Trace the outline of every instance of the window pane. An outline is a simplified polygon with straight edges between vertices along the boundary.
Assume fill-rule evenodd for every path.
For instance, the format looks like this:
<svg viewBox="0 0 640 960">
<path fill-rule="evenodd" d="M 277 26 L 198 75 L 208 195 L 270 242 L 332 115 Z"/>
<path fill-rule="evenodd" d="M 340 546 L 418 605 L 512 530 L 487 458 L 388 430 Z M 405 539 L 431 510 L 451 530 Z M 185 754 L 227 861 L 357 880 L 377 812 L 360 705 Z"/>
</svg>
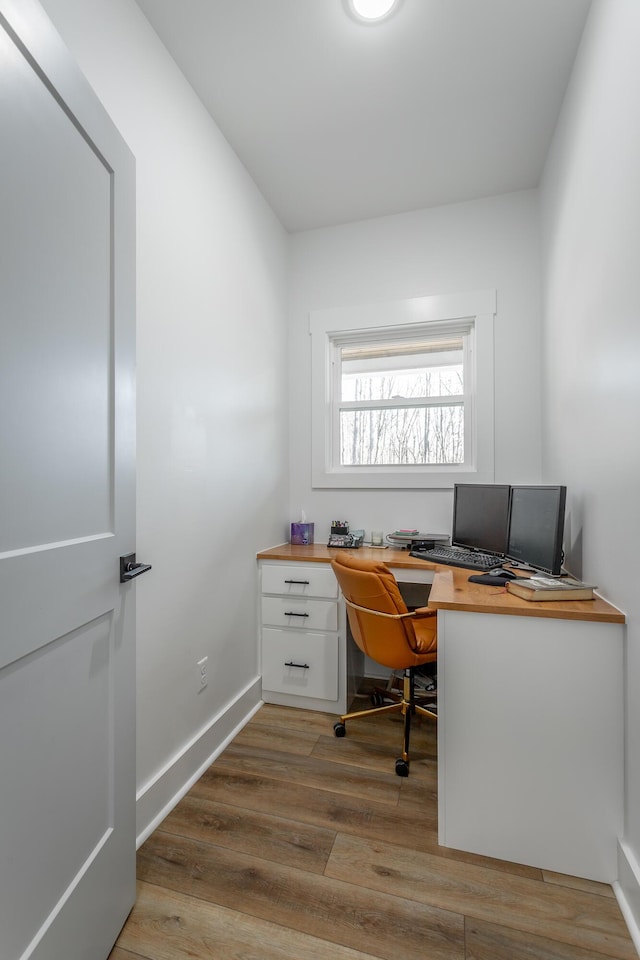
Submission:
<svg viewBox="0 0 640 960">
<path fill-rule="evenodd" d="M 421 340 L 401 340 L 345 345 L 340 350 L 341 370 L 341 400 L 356 400 L 389 399 L 393 397 L 415 398 L 460 395 L 464 393 L 463 370 L 463 336 Z"/>
<path fill-rule="evenodd" d="M 354 465 L 413 465 L 459 464 L 464 462 L 464 411 L 460 405 L 422 408 L 402 408 L 340 411 L 341 464 L 345 466 Z"/>
<path fill-rule="evenodd" d="M 461 363 L 444 366 L 433 366 L 414 369 L 401 369 L 394 371 L 377 370 L 365 371 L 352 371 L 353 364 L 342 362 L 342 400 L 354 401 L 361 400 L 380 400 L 400 397 L 407 399 L 447 396 L 461 396 L 464 392 L 463 367 Z"/>
</svg>

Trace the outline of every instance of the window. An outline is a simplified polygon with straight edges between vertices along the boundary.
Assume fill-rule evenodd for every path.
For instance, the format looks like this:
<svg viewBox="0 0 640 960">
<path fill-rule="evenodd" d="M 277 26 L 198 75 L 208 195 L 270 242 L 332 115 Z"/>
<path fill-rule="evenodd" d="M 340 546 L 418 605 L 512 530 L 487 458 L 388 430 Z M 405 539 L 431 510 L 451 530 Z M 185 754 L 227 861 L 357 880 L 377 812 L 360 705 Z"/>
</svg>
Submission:
<svg viewBox="0 0 640 960">
<path fill-rule="evenodd" d="M 313 312 L 311 319 L 313 415 L 313 485 L 319 487 L 396 487 L 449 486 L 462 479 L 493 480 L 493 321 L 495 294 L 490 291 L 467 295 L 423 298 L 380 305 Z"/>
<path fill-rule="evenodd" d="M 457 335 L 452 331 L 420 331 L 423 336 L 405 339 L 386 336 L 382 341 L 357 339 L 354 343 L 334 338 L 333 392 L 336 399 L 332 406 L 335 420 L 331 431 L 337 446 L 332 461 L 341 466 L 378 466 L 460 464 L 465 462 L 464 387 L 469 328 Z"/>
</svg>

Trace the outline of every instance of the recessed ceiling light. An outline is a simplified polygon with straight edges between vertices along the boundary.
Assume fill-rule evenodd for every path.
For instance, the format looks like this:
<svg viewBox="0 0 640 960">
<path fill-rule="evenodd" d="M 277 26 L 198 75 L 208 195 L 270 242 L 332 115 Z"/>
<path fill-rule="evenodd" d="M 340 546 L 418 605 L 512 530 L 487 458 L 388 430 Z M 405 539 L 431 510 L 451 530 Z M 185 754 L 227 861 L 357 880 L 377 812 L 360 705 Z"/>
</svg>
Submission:
<svg viewBox="0 0 640 960">
<path fill-rule="evenodd" d="M 397 4 L 399 0 L 347 0 L 347 5 L 350 12 L 355 18 L 362 22 L 372 23 L 377 22 L 387 17 L 392 11 Z"/>
</svg>

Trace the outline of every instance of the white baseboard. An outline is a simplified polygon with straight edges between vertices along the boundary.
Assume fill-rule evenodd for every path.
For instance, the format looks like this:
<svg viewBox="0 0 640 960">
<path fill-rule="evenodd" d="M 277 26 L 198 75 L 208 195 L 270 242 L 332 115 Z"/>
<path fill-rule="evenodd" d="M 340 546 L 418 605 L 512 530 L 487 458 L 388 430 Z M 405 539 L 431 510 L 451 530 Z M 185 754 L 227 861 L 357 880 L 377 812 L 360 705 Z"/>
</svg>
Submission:
<svg viewBox="0 0 640 960">
<path fill-rule="evenodd" d="M 613 885 L 613 889 L 636 950 L 640 956 L 640 865 L 634 851 L 623 841 L 618 841 L 618 879 Z"/>
<path fill-rule="evenodd" d="M 136 798 L 136 818 L 137 848 L 142 844 L 259 708 L 261 704 L 261 678 L 257 677 L 229 703 L 214 716 L 204 729 L 200 731 L 172 757 L 159 772 L 138 791 Z"/>
</svg>

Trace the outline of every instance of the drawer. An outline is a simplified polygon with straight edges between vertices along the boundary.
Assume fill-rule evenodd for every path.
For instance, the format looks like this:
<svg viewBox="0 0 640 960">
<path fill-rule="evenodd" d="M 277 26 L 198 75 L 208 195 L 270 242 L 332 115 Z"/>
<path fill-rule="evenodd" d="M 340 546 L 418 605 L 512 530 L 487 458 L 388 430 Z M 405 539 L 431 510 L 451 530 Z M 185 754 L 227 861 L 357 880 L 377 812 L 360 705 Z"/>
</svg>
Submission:
<svg viewBox="0 0 640 960">
<path fill-rule="evenodd" d="M 327 564 L 297 564 L 285 565 L 264 563 L 262 567 L 262 592 L 272 594 L 337 598 L 338 594 L 338 585 L 332 570 Z"/>
<path fill-rule="evenodd" d="M 334 701 L 338 696 L 338 637 L 334 634 L 308 634 L 286 630 L 264 628 L 262 634 L 262 683 L 263 689 L 275 692 Z"/>
<path fill-rule="evenodd" d="M 309 599 L 302 597 L 263 596 L 261 600 L 261 623 L 273 626 L 290 627 L 307 630 L 337 630 L 337 601 Z"/>
</svg>

